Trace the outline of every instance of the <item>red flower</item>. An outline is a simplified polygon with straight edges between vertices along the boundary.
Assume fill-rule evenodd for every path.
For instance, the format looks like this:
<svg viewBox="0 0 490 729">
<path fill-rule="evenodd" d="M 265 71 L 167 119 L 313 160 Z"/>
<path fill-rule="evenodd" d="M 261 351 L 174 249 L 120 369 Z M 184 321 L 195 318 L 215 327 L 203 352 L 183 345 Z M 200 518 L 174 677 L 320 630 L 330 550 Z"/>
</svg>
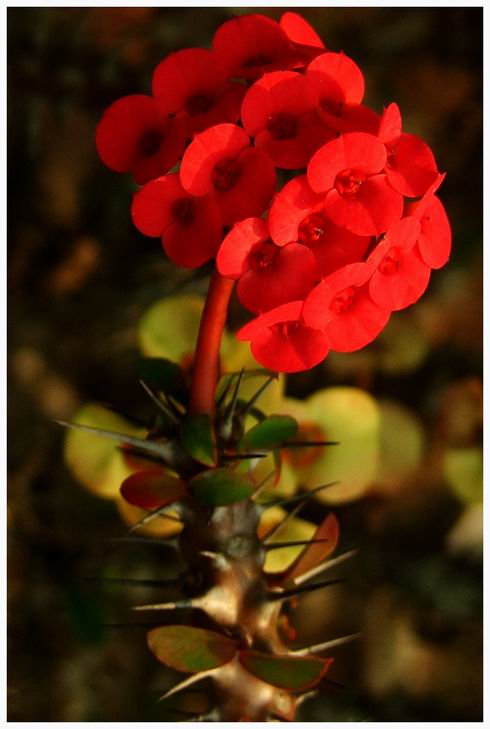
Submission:
<svg viewBox="0 0 490 729">
<path fill-rule="evenodd" d="M 248 134 L 255 137 L 255 145 L 266 152 L 277 167 L 288 169 L 298 169 L 306 166 L 313 152 L 333 136 L 332 132 L 323 125 L 315 112 L 316 97 L 303 75 L 292 71 L 278 71 L 266 74 L 251 86 L 244 98 L 241 113 L 243 125 Z"/>
<path fill-rule="evenodd" d="M 216 254 L 222 235 L 222 224 L 220 212 L 214 201 L 208 197 L 194 197 L 184 190 L 177 174 L 171 174 L 150 182 L 134 195 L 131 212 L 134 224 L 142 233 L 151 237 L 162 237 L 163 248 L 171 260 L 183 267 L 196 268 L 212 258 Z"/>
<path fill-rule="evenodd" d="M 452 238 L 451 227 L 443 204 L 435 194 L 445 178 L 445 174 L 440 174 L 423 197 L 419 201 L 410 203 L 407 207 L 407 214 L 412 216 L 420 222 L 421 227 L 417 242 L 420 253 L 425 263 L 432 268 L 437 269 L 445 265 L 449 259 L 451 248 Z"/>
<path fill-rule="evenodd" d="M 373 272 L 373 264 L 355 263 L 344 267 L 326 278 L 312 291 L 304 303 L 303 316 L 306 325 L 323 330 L 327 336 L 332 350 L 340 352 L 349 352 L 357 350 L 365 346 L 375 339 L 389 321 L 390 311 L 377 305 L 370 296 L 368 282 Z"/>
<path fill-rule="evenodd" d="M 291 42 L 297 45 L 310 48 L 325 49 L 323 41 L 309 23 L 301 16 L 294 12 L 288 11 L 282 15 L 279 22 L 280 26 Z"/>
<path fill-rule="evenodd" d="M 210 194 L 220 208 L 224 225 L 229 225 L 238 220 L 261 214 L 267 207 L 274 191 L 276 179 L 274 167 L 265 153 L 260 150 L 250 147 L 250 139 L 244 130 L 234 124 L 220 124 L 196 135 L 183 156 L 180 172 L 183 187 L 193 195 L 199 196 Z"/>
<path fill-rule="evenodd" d="M 217 256 L 217 267 L 221 274 L 233 279 L 238 279 L 237 293 L 241 302 L 246 308 L 255 313 L 266 311 L 291 301 L 304 299 L 319 279 L 320 275 L 314 256 L 305 246 L 293 242 L 280 248 L 271 241 L 267 222 L 259 218 L 249 218 L 236 224 L 224 239 Z"/>
<path fill-rule="evenodd" d="M 287 61 L 289 52 L 289 41 L 287 36 L 276 21 L 259 14 L 251 14 L 237 17 L 226 22 L 219 27 L 214 36 L 212 47 L 218 59 L 226 68 L 230 76 L 237 78 L 252 79 L 260 77 L 264 72 L 282 68 Z"/>
<path fill-rule="evenodd" d="M 108 167 L 117 172 L 131 172 L 137 183 L 143 184 L 166 173 L 175 165 L 183 151 L 186 138 L 185 130 L 181 122 L 173 118 L 169 118 L 168 114 L 156 100 L 151 97 L 143 95 L 130 95 L 117 100 L 106 110 L 96 129 L 96 145 L 99 156 Z"/>
<path fill-rule="evenodd" d="M 369 293 L 374 302 L 383 308 L 391 311 L 400 310 L 416 302 L 425 291 L 429 282 L 431 269 L 423 261 L 417 248 L 416 243 L 420 230 L 420 224 L 414 217 L 407 217 L 395 224 L 371 254 L 367 262 L 376 268 L 369 282 Z"/>
<path fill-rule="evenodd" d="M 350 263 L 361 261 L 368 248 L 372 238 L 368 236 L 359 236 L 334 224 L 327 216 L 324 209 L 324 196 L 312 191 L 304 175 L 295 178 L 285 185 L 275 197 L 269 211 L 269 227 L 272 239 L 278 245 L 284 245 L 291 241 L 297 241 L 310 248 L 317 262 L 322 276 L 326 276 L 336 270 Z"/>
<path fill-rule="evenodd" d="M 174 114 L 186 121 L 189 132 L 198 132 L 221 122 L 235 122 L 239 119 L 241 101 L 245 92 L 244 85 L 230 82 L 228 73 L 218 62 L 214 54 L 208 50 L 197 48 L 190 48 L 171 53 L 155 68 L 152 84 L 153 94 L 167 112 Z"/>
<path fill-rule="evenodd" d="M 341 136 L 327 143 L 317 151 L 309 163 L 307 173 L 309 183 L 314 191 L 327 193 L 325 201 L 325 211 L 334 223 L 359 235 L 377 235 L 385 231 L 401 218 L 403 210 L 403 196 L 391 187 L 384 174 L 379 174 L 384 168 L 386 161 L 386 151 L 384 146 L 375 136 L 361 132 L 353 132 Z"/>
<path fill-rule="evenodd" d="M 427 144 L 415 135 L 401 133 L 402 123 L 398 104 L 392 103 L 385 110 L 382 116 L 378 135 L 387 147 L 386 175 L 393 188 L 402 194 L 411 197 L 417 197 L 425 193 L 438 176 L 437 166 L 432 152 Z"/>
<path fill-rule="evenodd" d="M 308 64 L 313 58 L 323 52 L 325 47 L 323 42 L 316 32 L 307 21 L 298 14 L 294 12 L 286 12 L 281 17 L 279 23 L 281 28 L 286 34 L 290 41 L 291 46 L 296 53 L 297 57 L 297 62 L 294 67 L 302 68 Z"/>
<path fill-rule="evenodd" d="M 328 339 L 324 332 L 317 330 L 306 325 L 301 319 L 302 301 L 298 301 L 285 304 L 261 315 L 244 326 L 237 334 L 237 338 L 242 341 L 251 341 L 251 351 L 257 361 L 263 366 L 276 372 L 296 372 L 309 369 L 319 363 L 327 356 L 329 349 Z"/>
</svg>

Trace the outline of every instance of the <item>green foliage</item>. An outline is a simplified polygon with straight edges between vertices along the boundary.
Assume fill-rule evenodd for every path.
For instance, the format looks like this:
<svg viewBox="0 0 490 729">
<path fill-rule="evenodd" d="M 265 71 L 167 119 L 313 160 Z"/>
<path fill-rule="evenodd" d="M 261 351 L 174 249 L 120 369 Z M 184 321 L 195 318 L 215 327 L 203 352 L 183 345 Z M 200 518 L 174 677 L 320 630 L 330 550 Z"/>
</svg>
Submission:
<svg viewBox="0 0 490 729">
<path fill-rule="evenodd" d="M 212 466 L 216 465 L 217 460 L 215 431 L 211 419 L 208 415 L 204 415 L 188 416 L 183 420 L 181 430 L 181 442 L 184 448 L 195 460 L 204 465 L 208 466 Z"/>
<path fill-rule="evenodd" d="M 296 434 L 298 429 L 298 424 L 293 417 L 286 415 L 270 415 L 246 432 L 242 438 L 239 445 L 241 450 L 272 450 L 279 447 Z"/>
<path fill-rule="evenodd" d="M 174 626 L 164 626 L 153 629 L 147 635 L 148 645 L 159 661 L 176 670 L 189 673 L 196 673 L 217 668 L 231 660 L 236 652 L 236 643 L 227 637 L 205 629 L 182 625 Z"/>
<path fill-rule="evenodd" d="M 308 689 L 316 685 L 326 672 L 331 662 L 331 658 L 326 660 L 316 657 L 302 657 L 282 655 L 275 655 L 254 651 L 241 651 L 240 656 L 240 661 L 247 670 L 258 678 L 274 686 L 292 691 Z"/>
<path fill-rule="evenodd" d="M 244 500 L 250 498 L 256 487 L 255 485 L 247 475 L 237 473 L 236 471 L 229 467 L 222 467 L 215 469 L 204 471 L 191 479 L 189 485 L 195 500 L 200 504 L 210 506 L 224 506 L 236 503 Z"/>
</svg>

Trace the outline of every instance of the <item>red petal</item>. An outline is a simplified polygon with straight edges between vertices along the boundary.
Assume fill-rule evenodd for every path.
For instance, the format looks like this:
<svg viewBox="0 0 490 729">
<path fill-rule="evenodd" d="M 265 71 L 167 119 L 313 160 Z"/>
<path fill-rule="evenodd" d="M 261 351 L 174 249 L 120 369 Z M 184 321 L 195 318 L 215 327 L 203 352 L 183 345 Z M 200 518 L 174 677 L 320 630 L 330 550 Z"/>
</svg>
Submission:
<svg viewBox="0 0 490 729">
<path fill-rule="evenodd" d="M 269 212 L 269 227 L 272 238 L 276 244 L 281 246 L 298 240 L 298 227 L 302 220 L 314 210 L 322 208 L 324 196 L 313 192 L 307 181 L 306 174 L 294 178 L 283 187 L 275 196 Z"/>
<path fill-rule="evenodd" d="M 195 95 L 213 95 L 227 81 L 228 76 L 225 70 L 219 63 L 211 51 L 199 48 L 187 48 L 170 54 L 158 64 L 153 74 L 152 87 L 153 95 L 160 100 L 167 112 L 174 113 L 184 109 L 189 98 Z"/>
<path fill-rule="evenodd" d="M 297 44 L 321 48 L 324 48 L 324 43 L 309 23 L 297 13 L 288 11 L 283 14 L 280 19 L 280 26 L 284 31 L 290 40 Z"/>
<path fill-rule="evenodd" d="M 383 112 L 380 123 L 378 135 L 380 140 L 381 141 L 389 146 L 394 146 L 400 137 L 401 133 L 402 125 L 400 110 L 396 103 L 391 103 Z"/>
<path fill-rule="evenodd" d="M 270 132 L 266 130 L 258 133 L 255 139 L 255 145 L 266 152 L 276 167 L 283 169 L 301 169 L 306 167 L 313 153 L 334 136 L 333 132 L 321 122 L 316 112 L 303 114 L 297 121 L 297 133 L 295 137 L 282 140 L 274 139 Z"/>
<path fill-rule="evenodd" d="M 310 327 L 323 329 L 335 315 L 330 306 L 335 295 L 340 292 L 350 287 L 361 287 L 369 280 L 375 269 L 374 265 L 370 262 L 366 263 L 361 262 L 347 265 L 327 277 L 313 289 L 304 303 L 302 314 L 305 323 Z"/>
<path fill-rule="evenodd" d="M 319 278 L 319 271 L 314 256 L 308 248 L 300 244 L 292 243 L 278 249 L 275 259 L 269 267 L 249 270 L 240 278 L 237 289 L 238 296 L 242 304 L 250 311 L 257 313 L 261 311 L 268 311 L 288 302 L 303 299 L 307 296 Z"/>
<path fill-rule="evenodd" d="M 149 182 L 134 195 L 131 208 L 131 213 L 133 221 L 138 230 L 149 237 L 159 237 L 167 226 L 173 221 L 172 204 L 181 199 L 190 197 L 181 184 L 178 174 L 171 174 Z"/>
<path fill-rule="evenodd" d="M 187 128 L 190 134 L 194 134 L 199 133 L 215 125 L 223 123 L 235 123 L 239 118 L 242 101 L 246 90 L 245 86 L 239 83 L 230 82 L 224 85 L 217 96 L 214 104 L 207 112 L 191 115 L 185 111 L 180 113 L 185 119 Z"/>
<path fill-rule="evenodd" d="M 418 244 L 422 258 L 426 264 L 435 269 L 440 268 L 446 264 L 450 256 L 452 237 L 450 223 L 443 205 L 439 198 L 433 195 L 431 201 L 424 205 L 423 213 L 420 219 L 421 229 L 418 239 Z"/>
<path fill-rule="evenodd" d="M 170 259 L 178 265 L 188 268 L 197 268 L 215 256 L 222 238 L 222 221 L 219 208 L 211 198 L 203 197 L 193 199 L 194 211 L 194 218 L 192 222 L 186 224 L 176 221 L 164 230 L 162 242 L 164 250 Z"/>
<path fill-rule="evenodd" d="M 426 143 L 414 135 L 402 134 L 399 139 L 392 153 L 388 155 L 386 170 L 386 176 L 392 187 L 402 194 L 411 197 L 417 197 L 424 194 L 435 181 L 438 176 L 436 163 L 432 152 Z"/>
<path fill-rule="evenodd" d="M 374 135 L 378 134 L 380 119 L 379 115 L 367 106 L 358 104 L 345 104 L 338 108 L 338 110 L 333 112 L 327 108 L 319 107 L 318 112 L 321 119 L 332 129 L 344 133 L 359 131 L 365 132 Z"/>
<path fill-rule="evenodd" d="M 251 350 L 258 363 L 264 367 L 279 372 L 295 372 L 307 370 L 318 364 L 327 356 L 329 349 L 328 340 L 324 333 L 299 324 L 296 330 L 287 336 L 281 336 L 273 329 L 264 330 L 253 339 L 251 345 Z"/>
<path fill-rule="evenodd" d="M 324 234 L 315 244 L 308 244 L 315 257 L 320 269 L 321 274 L 325 277 L 333 273 L 338 269 L 362 260 L 372 240 L 372 236 L 360 236 L 336 225 L 325 217 L 324 230 Z"/>
<path fill-rule="evenodd" d="M 307 71 L 307 78 L 315 85 L 321 100 L 323 93 L 323 84 L 325 84 L 324 92 L 326 98 L 330 98 L 329 93 L 330 86 L 329 79 L 333 80 L 341 93 L 341 100 L 346 103 L 355 104 L 360 104 L 364 96 L 365 83 L 362 72 L 355 62 L 343 53 L 329 52 L 316 57 L 309 65 Z"/>
<path fill-rule="evenodd" d="M 264 210 L 269 206 L 276 184 L 276 176 L 274 167 L 267 155 L 260 150 L 253 148 L 246 148 L 237 158 L 241 168 L 240 175 L 235 185 L 228 190 L 213 190 L 213 196 L 219 206 L 224 224 L 230 225 L 237 221 L 248 217 L 261 215 Z"/>
<path fill-rule="evenodd" d="M 378 235 L 390 228 L 396 221 L 400 219 L 403 212 L 403 197 L 387 183 L 385 175 L 376 175 L 367 179 L 361 186 L 355 198 L 342 197 L 336 190 L 331 190 L 327 195 L 325 202 L 325 209 L 327 213 L 336 224 L 349 230 L 359 235 Z"/>
<path fill-rule="evenodd" d="M 151 97 L 143 95 L 133 95 L 121 98 L 112 104 L 105 112 L 96 129 L 96 145 L 98 153 L 104 163 L 111 169 L 117 172 L 133 172 L 137 182 L 144 183 L 167 172 L 177 161 L 183 149 L 185 141 L 185 132 L 181 123 L 167 119 L 167 114 L 156 100 Z M 149 134 L 161 135 L 163 139 L 159 147 L 151 154 L 145 153 L 143 145 L 145 136 Z"/>
<path fill-rule="evenodd" d="M 274 114 L 283 113 L 297 117 L 315 108 L 316 99 L 304 76 L 299 73 L 291 71 L 277 71 L 271 73 L 267 73 L 250 87 L 243 100 L 241 115 L 244 128 L 250 136 L 255 136 L 259 132 L 265 130 L 269 121 Z"/>
<path fill-rule="evenodd" d="M 403 309 L 417 301 L 427 288 L 430 276 L 430 268 L 421 259 L 418 252 L 415 248 L 411 250 L 395 251 L 399 256 L 398 264 L 392 273 L 386 273 L 382 258 L 377 271 L 373 275 L 369 283 L 369 293 L 374 302 L 383 308 L 393 311 Z M 390 256 L 390 249 L 386 254 Z"/>
<path fill-rule="evenodd" d="M 315 192 L 326 192 L 332 189 L 337 175 L 347 169 L 354 169 L 363 171 L 366 175 L 374 175 L 382 170 L 386 162 L 386 150 L 383 144 L 373 135 L 362 132 L 353 132 L 341 136 L 329 142 L 319 149 L 312 158 L 308 166 L 307 174 L 309 184 Z"/>
<path fill-rule="evenodd" d="M 239 78 L 257 78 L 270 66 L 279 55 L 285 53 L 289 47 L 288 38 L 277 22 L 265 16 L 256 14 L 238 16 L 222 24 L 217 30 L 213 39 L 213 48 L 219 60 L 226 68 L 230 75 Z"/>
<path fill-rule="evenodd" d="M 127 502 L 138 507 L 149 510 L 156 509 L 180 500 L 186 495 L 187 490 L 185 482 L 171 476 L 162 470 L 155 469 L 135 473 L 125 479 L 120 488 L 121 495 Z"/>
<path fill-rule="evenodd" d="M 224 239 L 220 247 L 216 260 L 216 264 L 219 271 L 222 275 L 232 279 L 238 279 L 248 268 L 247 257 L 251 250 L 256 244 L 269 239 L 269 232 L 267 223 L 263 220 L 256 217 L 251 217 L 236 223 Z"/>
<path fill-rule="evenodd" d="M 155 155 L 139 158 L 134 165 L 132 170 L 135 181 L 139 184 L 143 184 L 168 172 L 177 163 L 183 152 L 187 136 L 187 132 L 186 127 L 181 120 L 174 118 L 169 118 L 163 132 L 163 142 L 159 150 Z"/>
<path fill-rule="evenodd" d="M 250 341 L 262 331 L 280 322 L 297 321 L 300 319 L 303 306 L 303 301 L 298 301 L 285 304 L 261 315 L 255 319 L 250 321 L 237 332 L 236 336 L 239 341 Z"/>
<path fill-rule="evenodd" d="M 347 314 L 334 317 L 325 328 L 332 350 L 340 352 L 351 352 L 362 348 L 374 340 L 385 327 L 390 317 L 390 311 L 377 306 L 370 297 L 367 290 L 367 285 L 356 289 L 356 303 Z"/>
<path fill-rule="evenodd" d="M 236 125 L 232 124 L 219 124 L 195 136 L 185 153 L 182 160 L 180 175 L 183 187 L 189 192 L 195 195 L 205 195 L 213 189 L 212 172 L 216 164 L 222 160 L 237 157 L 240 152 L 250 145 L 249 138 L 245 131 Z"/>
</svg>

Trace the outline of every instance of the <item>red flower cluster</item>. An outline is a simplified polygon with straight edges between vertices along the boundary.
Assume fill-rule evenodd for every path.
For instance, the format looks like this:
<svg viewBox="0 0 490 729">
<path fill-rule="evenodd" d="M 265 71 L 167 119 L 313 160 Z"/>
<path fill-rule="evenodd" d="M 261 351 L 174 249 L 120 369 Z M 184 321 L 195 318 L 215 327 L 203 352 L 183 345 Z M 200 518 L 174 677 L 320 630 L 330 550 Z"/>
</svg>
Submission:
<svg viewBox="0 0 490 729">
<path fill-rule="evenodd" d="M 431 271 L 448 262 L 452 234 L 444 206 L 435 194 L 443 179 L 428 144 L 403 130 L 400 109 L 393 102 L 379 115 L 363 103 L 365 86 L 362 70 L 346 54 L 328 51 L 312 27 L 295 12 L 285 12 L 279 22 L 258 14 L 238 16 L 224 23 L 215 34 L 210 51 L 193 47 L 169 54 L 154 71 L 151 96 L 135 95 L 119 99 L 106 111 L 97 129 L 96 146 L 105 165 L 118 172 L 130 172 L 142 187 L 133 195 L 132 216 L 136 226 L 144 235 L 161 237 L 165 252 L 178 265 L 195 268 L 215 257 L 221 275 L 237 280 L 237 294 L 244 306 L 258 316 L 239 331 L 238 338 L 250 342 L 253 354 L 262 365 L 277 371 L 297 372 L 318 364 L 330 350 L 349 353 L 370 343 L 386 325 L 392 312 L 414 304 L 427 288 Z"/>
</svg>

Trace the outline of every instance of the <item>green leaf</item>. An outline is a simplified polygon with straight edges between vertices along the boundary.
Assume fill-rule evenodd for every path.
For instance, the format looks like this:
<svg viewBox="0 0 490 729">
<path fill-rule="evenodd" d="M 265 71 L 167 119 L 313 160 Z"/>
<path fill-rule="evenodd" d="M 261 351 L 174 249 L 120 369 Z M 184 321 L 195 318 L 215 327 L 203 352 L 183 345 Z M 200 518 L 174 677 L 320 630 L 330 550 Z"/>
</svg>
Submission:
<svg viewBox="0 0 490 729">
<path fill-rule="evenodd" d="M 205 465 L 210 466 L 216 465 L 216 450 L 215 433 L 211 419 L 207 414 L 191 416 L 185 418 L 182 424 L 181 435 L 181 442 L 186 451 L 197 461 Z"/>
<path fill-rule="evenodd" d="M 180 366 L 173 362 L 167 359 L 156 357 L 150 357 L 146 358 L 141 358 L 138 363 L 138 377 L 153 389 L 171 396 L 181 403 L 186 403 L 188 395 L 188 384 L 184 373 Z"/>
<path fill-rule="evenodd" d="M 223 506 L 239 502 L 245 500 L 251 496 L 256 487 L 249 477 L 243 474 L 240 474 L 231 468 L 224 467 L 204 471 L 193 478 L 189 483 L 195 499 L 201 504 L 211 506 Z"/>
<path fill-rule="evenodd" d="M 187 492 L 186 484 L 181 480 L 171 476 L 161 469 L 155 469 L 153 470 L 141 471 L 131 475 L 122 483 L 120 490 L 122 497 L 129 503 L 144 509 L 152 510 L 180 500 L 186 496 Z"/>
<path fill-rule="evenodd" d="M 233 658 L 236 652 L 236 645 L 234 641 L 227 637 L 211 631 L 199 628 L 181 625 L 174 626 L 164 626 L 153 629 L 146 635 L 149 647 L 159 661 L 176 670 L 189 673 L 196 673 L 213 669 L 225 664 Z"/>
<path fill-rule="evenodd" d="M 281 655 L 273 655 L 256 651 L 241 651 L 240 660 L 245 669 L 258 678 L 272 685 L 288 690 L 304 690 L 316 685 L 327 671 L 333 659 L 323 659 L 316 657 L 304 657 Z"/>
<path fill-rule="evenodd" d="M 241 450 L 271 450 L 279 447 L 290 438 L 296 434 L 298 429 L 298 423 L 294 418 L 288 415 L 270 415 L 256 425 L 244 434 L 240 442 L 240 446 Z"/>
</svg>

